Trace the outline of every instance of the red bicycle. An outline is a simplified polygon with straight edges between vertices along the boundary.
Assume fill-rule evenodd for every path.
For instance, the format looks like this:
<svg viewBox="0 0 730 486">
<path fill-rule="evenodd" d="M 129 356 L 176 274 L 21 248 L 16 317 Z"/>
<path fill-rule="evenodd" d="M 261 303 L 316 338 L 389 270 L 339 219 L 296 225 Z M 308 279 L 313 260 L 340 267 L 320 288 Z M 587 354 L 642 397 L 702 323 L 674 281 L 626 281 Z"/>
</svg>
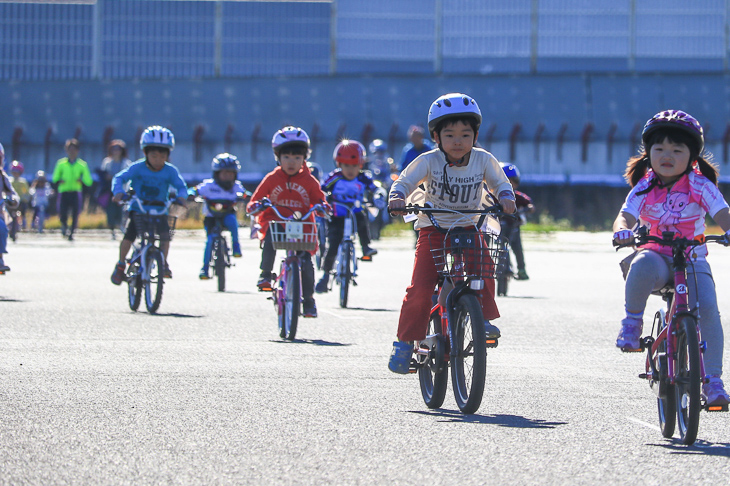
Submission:
<svg viewBox="0 0 730 486">
<path fill-rule="evenodd" d="M 672 248 L 674 281 L 658 292 L 666 303 L 666 309 L 661 309 L 655 314 L 651 334 L 640 340 L 641 350 L 647 352 L 645 371 L 638 376 L 648 381 L 657 398 L 658 412 L 661 432 L 664 437 L 671 438 L 677 425 L 682 444 L 690 445 L 695 442 L 698 430 L 701 409 L 709 411 L 728 411 L 728 405 L 707 406 L 701 394 L 701 385 L 710 381 L 705 373 L 703 354 L 707 344 L 701 339 L 698 308 L 689 308 L 686 270 L 692 263 L 688 261 L 687 250 L 709 242 L 716 242 L 727 246 L 730 242 L 726 235 L 699 236 L 695 239 L 675 238 L 674 232 L 664 232 L 661 237 L 648 235 L 645 228 L 640 228 L 635 237 L 635 243 L 616 246 L 617 249 L 634 245 L 639 247 L 651 242 Z"/>
</svg>

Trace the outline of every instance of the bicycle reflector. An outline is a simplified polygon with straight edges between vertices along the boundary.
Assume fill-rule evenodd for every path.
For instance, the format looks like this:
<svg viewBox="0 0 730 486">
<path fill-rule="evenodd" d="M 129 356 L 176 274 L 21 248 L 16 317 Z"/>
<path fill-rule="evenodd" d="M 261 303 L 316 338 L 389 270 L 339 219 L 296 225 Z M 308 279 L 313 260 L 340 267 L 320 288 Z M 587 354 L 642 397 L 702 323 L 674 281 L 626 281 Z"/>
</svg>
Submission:
<svg viewBox="0 0 730 486">
<path fill-rule="evenodd" d="M 728 407 L 727 403 L 722 405 L 713 405 L 707 406 L 707 410 L 710 412 L 726 412 L 728 411 Z"/>
</svg>

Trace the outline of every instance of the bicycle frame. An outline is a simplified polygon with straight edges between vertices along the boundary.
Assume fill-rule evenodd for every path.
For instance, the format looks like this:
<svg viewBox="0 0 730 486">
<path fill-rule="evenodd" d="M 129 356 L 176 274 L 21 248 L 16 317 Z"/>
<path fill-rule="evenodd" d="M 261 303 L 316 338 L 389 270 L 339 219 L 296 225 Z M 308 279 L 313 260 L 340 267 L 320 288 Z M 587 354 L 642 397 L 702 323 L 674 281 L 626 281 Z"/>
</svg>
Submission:
<svg viewBox="0 0 730 486">
<path fill-rule="evenodd" d="M 347 245 L 352 244 L 352 271 L 349 278 L 354 279 L 357 275 L 357 271 L 358 267 L 355 247 L 353 239 L 353 235 L 357 232 L 357 222 L 354 213 L 349 205 L 342 204 L 342 206 L 346 208 L 348 212 L 344 222 L 344 227 L 343 236 L 338 248 L 336 260 L 337 263 L 335 267 L 339 276 L 340 270 L 346 270 L 340 268 L 347 246 Z"/>
<path fill-rule="evenodd" d="M 673 264 L 674 276 L 673 289 L 662 296 L 667 301 L 667 311 L 664 315 L 664 327 L 659 333 L 653 343 L 651 343 L 647 355 L 646 371 L 658 372 L 654 365 L 654 358 L 658 355 L 660 346 L 666 341 L 667 350 L 666 355 L 673 358 L 667 360 L 667 368 L 669 381 L 672 385 L 676 384 L 676 374 L 675 370 L 677 346 L 676 331 L 676 325 L 681 315 L 689 315 L 699 322 L 699 316 L 696 308 L 690 310 L 687 295 L 688 289 L 686 279 L 686 270 L 687 264 L 684 252 L 675 250 L 673 257 Z M 703 383 L 707 382 L 702 354 L 700 352 L 700 371 Z M 697 335 L 701 351 L 704 347 L 699 326 L 697 326 Z"/>
<path fill-rule="evenodd" d="M 147 259 L 146 256 L 152 246 L 161 252 L 160 248 L 155 243 L 158 239 L 154 237 L 154 233 L 150 234 L 146 231 L 138 232 L 139 243 L 134 242 L 132 255 L 129 261 L 130 265 L 137 263 L 140 267 L 140 273 L 143 281 L 147 283 L 150 279 L 149 269 L 146 264 Z M 145 209 L 143 202 L 135 194 L 126 199 L 127 203 L 127 211 L 132 202 L 137 202 L 140 214 L 151 216 L 167 216 L 172 200 L 166 201 L 161 209 L 157 210 L 149 209 Z M 163 261 L 165 261 L 164 253 L 163 255 Z"/>
</svg>

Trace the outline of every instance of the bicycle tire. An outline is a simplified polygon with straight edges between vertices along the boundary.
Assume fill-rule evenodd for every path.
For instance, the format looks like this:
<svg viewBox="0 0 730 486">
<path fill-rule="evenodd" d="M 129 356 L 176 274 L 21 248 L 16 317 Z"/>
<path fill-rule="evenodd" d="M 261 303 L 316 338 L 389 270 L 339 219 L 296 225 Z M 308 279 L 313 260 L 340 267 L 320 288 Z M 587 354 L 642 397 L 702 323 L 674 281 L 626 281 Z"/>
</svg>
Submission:
<svg viewBox="0 0 730 486">
<path fill-rule="evenodd" d="M 467 294 L 460 297 L 457 301 L 452 328 L 453 335 L 451 341 L 455 349 L 452 349 L 451 362 L 451 373 L 454 396 L 458 407 L 464 414 L 471 414 L 477 411 L 481 403 L 485 384 L 486 370 L 486 342 L 485 325 L 481 306 L 476 296 L 472 294 Z"/>
<path fill-rule="evenodd" d="M 217 278 L 218 292 L 225 292 L 226 280 L 226 267 L 225 254 L 227 251 L 226 244 L 224 239 L 221 235 L 216 241 L 214 245 L 214 267 Z"/>
<path fill-rule="evenodd" d="M 154 314 L 159 308 L 162 299 L 164 282 L 164 259 L 162 253 L 155 248 L 150 248 L 146 256 L 149 279 L 144 282 L 145 290 L 145 302 L 148 313 Z"/>
<path fill-rule="evenodd" d="M 666 352 L 666 338 L 659 345 L 657 349 L 657 353 L 653 358 L 655 366 L 659 373 L 659 383 L 654 386 L 659 386 L 659 395 L 657 399 L 657 404 L 660 429 L 663 437 L 667 438 L 671 438 L 674 434 L 676 423 L 676 401 L 674 385 L 670 383 L 668 375 L 668 368 Z M 664 316 L 662 312 L 658 312 L 655 318 L 656 328 L 656 340 L 665 326 L 664 321 Z"/>
<path fill-rule="evenodd" d="M 340 262 L 338 275 L 340 287 L 340 294 L 339 299 L 341 308 L 346 308 L 347 306 L 349 294 L 349 287 L 352 276 L 351 266 L 352 258 L 354 254 L 354 247 L 352 243 L 347 242 L 343 243 L 342 254 L 342 261 Z"/>
<path fill-rule="evenodd" d="M 694 317 L 681 316 L 677 325 L 677 346 L 675 391 L 677 414 L 677 425 L 679 430 L 681 442 L 686 445 L 690 445 L 695 442 L 698 430 L 701 407 L 701 388 L 700 355 L 696 321 Z"/>
<path fill-rule="evenodd" d="M 445 399 L 448 382 L 448 365 L 445 359 L 441 363 L 437 362 L 435 356 L 430 356 L 426 362 L 418 371 L 420 388 L 424 402 L 428 408 L 433 409 L 441 407 Z M 441 315 L 435 310 L 431 315 L 428 327 L 427 335 L 437 334 L 444 335 L 441 331 Z M 443 339 L 440 344 L 446 349 L 445 339 Z M 447 352 L 444 348 L 444 358 Z"/>
<path fill-rule="evenodd" d="M 128 294 L 128 300 L 129 306 L 132 311 L 137 311 L 141 303 L 142 285 L 139 273 L 139 264 L 131 264 L 127 272 Z"/>
<path fill-rule="evenodd" d="M 286 275 L 284 302 L 284 320 L 283 324 L 284 338 L 290 340 L 294 340 L 297 332 L 298 319 L 300 312 L 300 279 L 299 262 L 293 261 L 288 264 Z"/>
</svg>

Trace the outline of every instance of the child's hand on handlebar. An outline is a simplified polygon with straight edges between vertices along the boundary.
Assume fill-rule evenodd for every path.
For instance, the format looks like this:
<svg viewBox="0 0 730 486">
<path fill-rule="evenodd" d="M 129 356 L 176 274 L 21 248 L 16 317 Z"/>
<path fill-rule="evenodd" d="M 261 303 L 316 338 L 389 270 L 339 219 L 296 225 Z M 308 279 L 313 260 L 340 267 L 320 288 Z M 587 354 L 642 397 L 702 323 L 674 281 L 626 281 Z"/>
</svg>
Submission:
<svg viewBox="0 0 730 486">
<path fill-rule="evenodd" d="M 390 196 L 388 203 L 388 209 L 389 213 L 394 214 L 401 214 L 405 212 L 406 203 L 405 198 L 402 194 L 395 193 Z"/>
<path fill-rule="evenodd" d="M 623 229 L 615 232 L 613 236 L 613 241 L 616 246 L 623 245 L 628 245 L 634 243 L 634 236 L 632 231 L 627 229 Z"/>
<path fill-rule="evenodd" d="M 123 193 L 116 193 L 118 194 L 114 194 L 113 199 L 112 197 L 113 202 L 119 204 L 122 200 L 125 194 Z"/>
<path fill-rule="evenodd" d="M 499 202 L 502 207 L 504 213 L 509 214 L 513 214 L 516 210 L 516 204 L 514 200 L 512 199 L 504 198 L 499 200 Z"/>
</svg>

